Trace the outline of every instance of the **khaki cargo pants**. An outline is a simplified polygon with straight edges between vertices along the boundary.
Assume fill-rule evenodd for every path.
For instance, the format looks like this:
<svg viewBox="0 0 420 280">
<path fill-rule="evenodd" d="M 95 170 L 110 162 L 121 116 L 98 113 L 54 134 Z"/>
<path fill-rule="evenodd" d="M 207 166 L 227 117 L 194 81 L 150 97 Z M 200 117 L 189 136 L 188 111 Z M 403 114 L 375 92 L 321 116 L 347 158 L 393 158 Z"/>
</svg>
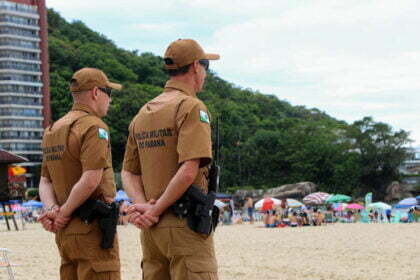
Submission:
<svg viewBox="0 0 420 280">
<path fill-rule="evenodd" d="M 213 235 L 207 236 L 196 233 L 187 227 L 185 219 L 180 223 L 175 225 L 163 217 L 158 225 L 149 229 L 141 231 L 141 242 L 143 254 L 142 268 L 144 280 L 218 280 L 217 269 L 217 265 L 214 248 Z M 173 216 L 171 219 L 179 219 Z"/>
<path fill-rule="evenodd" d="M 104 249 L 100 248 L 101 238 L 102 234 L 97 223 L 86 225 L 79 221 L 74 222 L 73 219 L 69 226 L 56 234 L 56 242 L 61 256 L 60 277 L 61 280 L 120 280 L 120 266 L 118 240 L 117 234 L 114 240 L 114 247 L 111 249 Z"/>
</svg>

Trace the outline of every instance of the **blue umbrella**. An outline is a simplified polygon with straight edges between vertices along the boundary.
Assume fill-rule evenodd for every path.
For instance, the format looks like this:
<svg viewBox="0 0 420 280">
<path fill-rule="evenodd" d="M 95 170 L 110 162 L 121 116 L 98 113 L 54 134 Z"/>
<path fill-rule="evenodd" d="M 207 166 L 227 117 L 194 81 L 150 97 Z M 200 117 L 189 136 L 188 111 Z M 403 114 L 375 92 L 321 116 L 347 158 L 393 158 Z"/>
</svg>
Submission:
<svg viewBox="0 0 420 280">
<path fill-rule="evenodd" d="M 233 196 L 228 194 L 222 193 L 216 193 L 216 198 L 219 199 L 231 199 L 232 197 Z"/>
<path fill-rule="evenodd" d="M 420 204 L 420 195 L 416 197 L 417 203 L 419 206 Z"/>
<path fill-rule="evenodd" d="M 24 202 L 23 201 L 22 206 L 26 207 L 30 207 L 39 208 L 43 207 L 43 203 L 38 201 L 32 200 L 28 200 L 30 201 Z"/>
<path fill-rule="evenodd" d="M 124 201 L 128 201 L 130 200 L 126 193 L 122 190 L 119 190 L 116 195 L 115 199 L 113 199 L 117 202 L 124 200 Z"/>
<path fill-rule="evenodd" d="M 396 208 L 409 208 L 417 205 L 417 201 L 416 198 L 412 197 L 411 197 L 404 199 L 399 202 L 395 207 Z"/>
</svg>

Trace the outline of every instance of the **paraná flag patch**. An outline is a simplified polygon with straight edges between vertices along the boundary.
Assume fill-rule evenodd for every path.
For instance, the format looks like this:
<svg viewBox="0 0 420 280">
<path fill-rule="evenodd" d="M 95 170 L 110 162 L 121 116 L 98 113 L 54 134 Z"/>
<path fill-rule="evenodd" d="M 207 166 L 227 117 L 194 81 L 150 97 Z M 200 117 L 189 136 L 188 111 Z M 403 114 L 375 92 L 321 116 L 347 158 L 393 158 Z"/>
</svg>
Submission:
<svg viewBox="0 0 420 280">
<path fill-rule="evenodd" d="M 105 129 L 101 128 L 99 128 L 98 133 L 99 140 L 100 139 L 104 139 L 108 141 L 109 138 L 108 133 Z"/>
<path fill-rule="evenodd" d="M 200 119 L 201 121 L 206 123 L 210 123 L 209 117 L 207 113 L 205 111 L 201 110 L 200 111 Z"/>
</svg>

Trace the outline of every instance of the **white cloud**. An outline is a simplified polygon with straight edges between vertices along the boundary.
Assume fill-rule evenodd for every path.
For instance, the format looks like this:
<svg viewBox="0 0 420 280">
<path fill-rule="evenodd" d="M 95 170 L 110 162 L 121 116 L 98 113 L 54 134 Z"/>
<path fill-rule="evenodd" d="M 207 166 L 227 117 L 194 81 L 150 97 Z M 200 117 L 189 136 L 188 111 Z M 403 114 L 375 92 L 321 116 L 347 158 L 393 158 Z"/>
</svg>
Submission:
<svg viewBox="0 0 420 280">
<path fill-rule="evenodd" d="M 56 1 L 48 0 L 48 5 L 60 11 L 66 18 L 83 20 L 91 27 L 106 35 L 123 47 L 162 54 L 167 43 L 177 38 L 188 37 L 196 38 L 203 46 L 206 51 L 221 53 L 221 61 L 212 63 L 211 67 L 223 78 L 247 88 L 253 88 L 265 93 L 276 94 L 279 98 L 289 100 L 292 104 L 318 108 L 337 118 L 351 122 L 366 116 L 372 116 L 378 121 L 388 122 L 397 129 L 413 130 L 412 135 L 420 146 L 420 130 L 417 108 L 420 103 L 420 40 L 417 29 L 420 24 L 420 3 L 415 0 L 396 1 L 392 0 L 300 1 L 278 0 L 197 0 L 193 1 L 181 0 L 150 1 L 142 0 L 90 0 Z"/>
<path fill-rule="evenodd" d="M 397 2 L 393 1 L 312 1 L 299 6 L 292 7 L 280 16 L 274 17 L 257 17 L 245 22 L 228 25 L 216 31 L 213 38 L 212 48 L 221 50 L 222 62 L 214 66 L 217 72 L 225 74 L 232 80 L 239 80 L 240 84 L 259 89 L 263 92 L 272 93 L 295 104 L 302 104 L 311 107 L 317 107 L 338 118 L 342 118 L 350 122 L 371 114 L 378 121 L 387 121 L 395 127 L 414 131 L 413 136 L 420 141 L 417 125 L 411 125 L 419 121 L 416 105 L 420 103 L 420 40 L 417 35 L 420 22 L 419 4 L 414 1 Z M 267 76 L 271 77 L 271 84 L 267 84 Z M 394 103 L 387 102 L 390 98 Z"/>
</svg>

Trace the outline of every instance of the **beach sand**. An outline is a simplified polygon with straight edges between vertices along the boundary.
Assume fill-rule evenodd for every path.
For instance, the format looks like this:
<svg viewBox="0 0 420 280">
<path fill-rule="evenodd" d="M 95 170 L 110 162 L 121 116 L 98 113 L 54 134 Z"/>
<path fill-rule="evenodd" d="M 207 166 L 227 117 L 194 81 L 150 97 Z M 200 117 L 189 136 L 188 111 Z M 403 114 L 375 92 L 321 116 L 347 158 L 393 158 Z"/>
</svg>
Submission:
<svg viewBox="0 0 420 280">
<path fill-rule="evenodd" d="M 330 280 L 366 280 L 370 279 L 393 280 L 420 280 L 419 258 L 420 254 L 420 223 L 416 224 L 339 224 L 315 227 L 272 229 L 261 228 L 259 224 L 223 226 L 218 227 L 215 236 L 216 249 L 219 266 L 219 279 L 224 280 L 238 279 L 245 280 L 287 279 Z M 11 261 L 23 265 L 15 268 L 16 280 L 39 279 L 58 280 L 59 257 L 54 241 L 54 235 L 43 230 L 39 224 L 28 224 L 25 230 L 7 232 L 5 222 L 0 220 L 0 247 L 12 249 Z M 139 231 L 133 226 L 118 226 L 122 264 L 122 280 L 141 280 Z M 8 279 L 6 268 L 0 268 L 0 280 Z"/>
</svg>

